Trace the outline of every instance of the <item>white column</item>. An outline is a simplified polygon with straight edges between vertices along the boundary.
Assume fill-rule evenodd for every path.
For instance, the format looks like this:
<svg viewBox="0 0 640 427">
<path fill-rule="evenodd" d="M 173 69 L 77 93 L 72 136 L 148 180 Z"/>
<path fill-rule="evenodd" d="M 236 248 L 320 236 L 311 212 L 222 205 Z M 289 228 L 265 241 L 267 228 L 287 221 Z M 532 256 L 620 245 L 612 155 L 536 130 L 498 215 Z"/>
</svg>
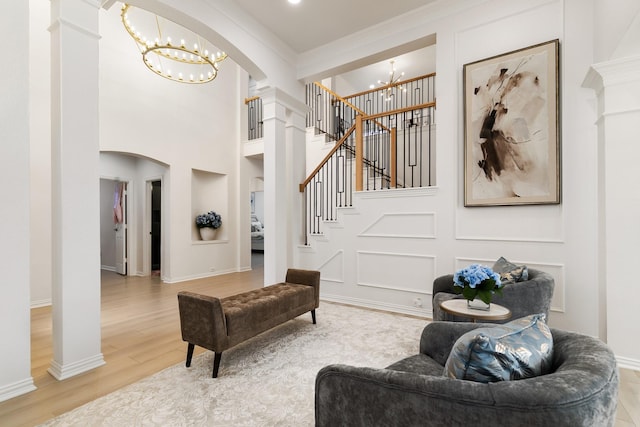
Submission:
<svg viewBox="0 0 640 427">
<path fill-rule="evenodd" d="M 304 193 L 299 192 L 299 184 L 303 182 L 306 178 L 306 111 L 302 111 L 298 110 L 294 111 L 289 110 L 288 119 L 286 129 L 288 174 L 287 179 L 288 205 L 287 212 L 289 215 L 288 223 L 290 223 L 288 241 L 291 242 L 288 249 L 288 258 L 291 267 L 298 267 L 299 260 L 296 256 L 300 252 L 295 250 L 296 246 L 303 244 L 305 240 L 305 233 L 303 220 L 304 198 Z"/>
<path fill-rule="evenodd" d="M 287 229 L 286 206 L 287 202 L 286 191 L 286 145 L 285 140 L 286 108 L 277 100 L 277 90 L 271 89 L 261 95 L 263 101 L 264 183 L 264 275 L 264 281 L 265 285 L 276 283 L 284 279 L 288 261 L 287 256 Z"/>
<path fill-rule="evenodd" d="M 607 341 L 614 351 L 620 364 L 635 369 L 640 369 L 640 349 L 636 338 L 640 319 L 637 304 L 640 299 L 640 289 L 634 276 L 633 268 L 636 264 L 640 237 L 640 192 L 638 188 L 638 160 L 640 156 L 640 145 L 637 140 L 637 131 L 640 120 L 640 54 L 593 65 L 584 85 L 596 90 L 598 99 L 599 186 L 600 242 L 599 248 L 601 279 L 605 283 Z"/>
<path fill-rule="evenodd" d="M 293 252 L 294 245 L 301 244 L 301 219 L 302 215 L 301 204 L 302 195 L 297 190 L 297 185 L 304 179 L 305 155 L 304 114 L 306 107 L 303 103 L 277 89 L 270 88 L 260 93 L 263 101 L 264 181 L 264 211 L 265 233 L 264 246 L 264 280 L 266 285 L 284 280 L 287 268 L 294 267 Z"/>
<path fill-rule="evenodd" d="M 52 134 L 52 233 L 53 273 L 52 277 L 53 357 L 49 371 L 59 381 L 105 364 L 101 348 L 100 309 L 99 204 L 98 79 L 98 24 L 99 0 L 51 0 L 51 19 Z"/>
<path fill-rule="evenodd" d="M 0 206 L 0 268 L 2 275 L 0 282 L 0 336 L 2 340 L 2 362 L 0 366 L 0 402 L 36 389 L 31 376 L 30 315 L 29 235 L 30 231 L 29 182 L 29 72 L 28 52 L 29 48 L 29 4 L 25 1 L 0 3 L 0 48 L 8 62 L 0 75 L 0 158 L 3 164 L 0 170 L 0 180 L 2 184 L 2 200 Z"/>
</svg>

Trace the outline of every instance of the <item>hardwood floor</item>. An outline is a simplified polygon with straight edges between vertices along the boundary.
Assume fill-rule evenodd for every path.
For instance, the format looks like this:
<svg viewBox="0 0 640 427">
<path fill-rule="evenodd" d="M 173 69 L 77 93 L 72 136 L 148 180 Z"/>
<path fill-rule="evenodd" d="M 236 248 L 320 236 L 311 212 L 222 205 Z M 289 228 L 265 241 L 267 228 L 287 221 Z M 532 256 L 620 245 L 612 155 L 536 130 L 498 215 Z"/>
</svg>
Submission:
<svg viewBox="0 0 640 427">
<path fill-rule="evenodd" d="M 620 384 L 617 413 L 615 427 L 640 427 L 640 371 L 624 369 L 620 369 L 620 376 L 621 380 Z"/>
<path fill-rule="evenodd" d="M 162 284 L 157 276 L 145 277 L 124 277 L 108 272 L 102 272 L 102 349 L 106 365 L 81 375 L 62 381 L 57 381 L 47 373 L 52 357 L 51 328 L 51 307 L 32 309 L 32 373 L 37 388 L 34 392 L 0 403 L 0 427 L 34 426 L 177 363 L 184 363 L 187 345 L 181 340 L 176 293 L 184 289 L 221 297 L 261 287 L 263 282 L 263 270 L 258 266 L 255 270 L 174 284 Z M 640 372 L 621 369 L 621 382 L 616 427 L 640 427 Z M 196 347 L 196 355 L 204 351 Z"/>
<path fill-rule="evenodd" d="M 186 344 L 181 340 L 176 292 L 186 289 L 205 294 L 222 297 L 261 287 L 263 283 L 263 270 L 258 268 L 251 271 L 224 275 L 174 284 L 162 284 L 158 276 L 144 277 L 124 277 L 114 273 L 103 271 L 101 287 L 102 294 L 101 313 L 102 335 L 102 351 L 106 362 L 104 366 L 63 381 L 57 381 L 47 371 L 53 356 L 52 348 L 51 307 L 32 309 L 32 374 L 37 390 L 22 396 L 0 403 L 0 427 L 34 426 L 175 364 L 184 362 L 186 355 Z M 196 355 L 205 350 L 196 348 Z"/>
</svg>

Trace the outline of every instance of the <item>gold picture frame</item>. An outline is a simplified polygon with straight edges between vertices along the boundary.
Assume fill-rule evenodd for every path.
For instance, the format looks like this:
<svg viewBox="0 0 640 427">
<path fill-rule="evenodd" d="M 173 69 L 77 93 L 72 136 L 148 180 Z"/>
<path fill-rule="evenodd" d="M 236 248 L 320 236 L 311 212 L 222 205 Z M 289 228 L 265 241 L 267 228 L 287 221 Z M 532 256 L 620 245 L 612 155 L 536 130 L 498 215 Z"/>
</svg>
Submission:
<svg viewBox="0 0 640 427">
<path fill-rule="evenodd" d="M 490 206 L 548 204 L 559 204 L 561 195 L 559 119 L 559 42 L 557 39 L 463 65 L 464 115 L 464 206 Z"/>
</svg>

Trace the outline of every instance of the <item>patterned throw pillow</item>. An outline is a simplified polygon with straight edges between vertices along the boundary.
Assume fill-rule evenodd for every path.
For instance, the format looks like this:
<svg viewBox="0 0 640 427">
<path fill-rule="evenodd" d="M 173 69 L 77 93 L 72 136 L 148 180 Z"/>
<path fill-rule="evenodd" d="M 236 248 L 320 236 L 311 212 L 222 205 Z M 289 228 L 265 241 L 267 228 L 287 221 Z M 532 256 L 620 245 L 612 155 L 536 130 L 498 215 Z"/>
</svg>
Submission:
<svg viewBox="0 0 640 427">
<path fill-rule="evenodd" d="M 479 328 L 466 333 L 459 338 L 454 345 L 445 365 L 444 376 L 451 378 L 475 381 L 484 383 L 529 378 L 549 373 L 551 368 L 553 352 L 553 341 L 551 333 L 544 320 L 545 314 L 537 314 L 521 318 L 505 324 L 494 327 Z"/>
<path fill-rule="evenodd" d="M 503 257 L 501 257 L 494 263 L 493 270 L 500 274 L 502 284 L 504 285 L 528 280 L 528 269 L 526 265 L 517 265 L 510 262 Z"/>
</svg>

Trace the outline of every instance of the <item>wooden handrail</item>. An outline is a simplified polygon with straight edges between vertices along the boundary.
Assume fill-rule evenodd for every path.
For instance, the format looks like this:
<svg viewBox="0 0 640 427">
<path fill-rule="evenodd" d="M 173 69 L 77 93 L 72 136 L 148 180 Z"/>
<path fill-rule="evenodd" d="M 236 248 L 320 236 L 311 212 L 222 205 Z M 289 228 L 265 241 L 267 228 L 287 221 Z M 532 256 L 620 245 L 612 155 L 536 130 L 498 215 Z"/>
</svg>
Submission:
<svg viewBox="0 0 640 427">
<path fill-rule="evenodd" d="M 399 114 L 410 111 L 418 110 L 432 107 L 436 107 L 436 101 L 428 102 L 429 103 L 420 104 L 391 111 L 387 112 L 378 113 L 363 117 L 363 120 L 373 120 L 377 118 Z"/>
<path fill-rule="evenodd" d="M 255 100 L 260 99 L 260 96 L 253 96 L 255 97 L 245 98 L 244 103 L 246 104 L 250 103 L 250 102 Z"/>
<path fill-rule="evenodd" d="M 366 113 L 351 103 L 347 101 L 339 95 L 334 92 L 330 89 L 318 82 L 314 82 L 314 86 L 315 85 L 324 90 L 337 99 L 350 107 L 359 113 L 359 114 L 366 115 Z"/>
<path fill-rule="evenodd" d="M 336 152 L 347 139 L 355 130 L 355 124 L 346 131 L 344 136 L 340 139 L 314 170 L 305 180 L 303 183 L 299 184 L 299 191 L 304 192 L 305 187 L 328 161 L 331 156 Z"/>
<path fill-rule="evenodd" d="M 299 191 L 304 192 L 305 187 L 328 161 L 330 157 L 334 154 L 347 139 L 356 129 L 356 125 L 360 119 L 360 123 L 366 120 L 372 120 L 380 117 L 403 113 L 408 111 L 412 111 L 436 106 L 436 101 L 426 103 L 404 108 L 386 112 L 374 114 L 369 116 L 363 115 L 358 115 L 356 118 L 356 124 L 352 125 L 346 132 L 344 136 L 340 139 L 332 149 L 323 159 L 309 176 L 305 179 L 303 183 L 299 184 Z M 391 130 L 383 126 L 386 130 L 390 131 Z M 322 85 L 318 84 L 321 88 Z"/>
<path fill-rule="evenodd" d="M 334 97 L 339 101 L 345 104 L 353 109 L 362 116 L 366 116 L 366 113 L 357 107 L 334 92 L 330 89 L 318 82 L 314 82 L 315 85 L 324 90 Z M 386 131 L 390 131 L 390 129 L 378 122 L 374 123 L 379 126 Z"/>
<path fill-rule="evenodd" d="M 415 81 L 432 77 L 436 75 L 436 73 L 433 73 L 425 75 L 405 80 L 377 88 L 371 89 L 361 92 L 357 93 L 347 96 L 342 99 L 348 99 L 375 92 L 410 83 Z M 342 102 L 348 102 L 347 100 Z"/>
</svg>

